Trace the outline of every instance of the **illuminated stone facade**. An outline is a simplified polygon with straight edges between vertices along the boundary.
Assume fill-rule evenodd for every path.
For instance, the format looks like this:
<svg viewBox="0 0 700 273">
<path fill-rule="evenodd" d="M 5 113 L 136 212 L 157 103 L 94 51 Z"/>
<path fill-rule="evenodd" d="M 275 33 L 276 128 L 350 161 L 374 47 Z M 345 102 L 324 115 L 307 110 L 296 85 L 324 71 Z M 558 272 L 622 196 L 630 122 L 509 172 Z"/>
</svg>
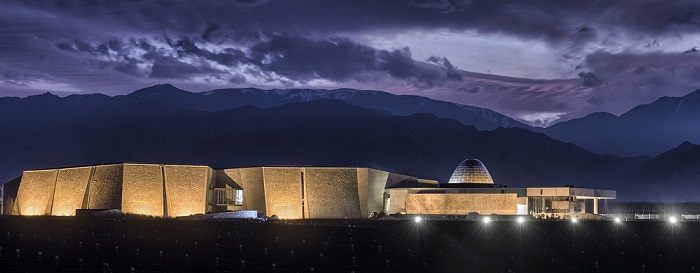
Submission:
<svg viewBox="0 0 700 273">
<path fill-rule="evenodd" d="M 121 208 L 122 198 L 122 190 L 123 164 L 114 164 L 110 165 L 93 166 L 93 177 L 89 181 L 87 188 L 88 194 L 88 199 L 85 200 L 87 204 L 83 206 L 83 208 L 92 209 L 106 209 Z"/>
<path fill-rule="evenodd" d="M 212 182 L 212 170 L 206 166 L 187 166 L 148 164 L 126 164 L 116 164 L 47 170 L 25 171 L 13 196 L 7 196 L 12 202 L 11 206 L 4 208 L 4 213 L 12 215 L 41 215 L 74 216 L 77 209 L 118 209 L 126 213 L 162 217 L 172 217 L 206 213 L 207 186 Z"/>
<path fill-rule="evenodd" d="M 82 207 L 85 197 L 86 190 L 92 173 L 92 167 L 81 167 L 79 168 L 71 168 L 58 170 L 58 176 L 56 181 L 51 214 L 58 216 L 70 216 L 75 215 L 75 208 L 79 208 Z"/>
<path fill-rule="evenodd" d="M 42 170 L 40 171 L 26 172 L 23 176 L 18 190 L 16 202 L 21 215 L 50 215 L 51 211 L 58 170 Z"/>
<path fill-rule="evenodd" d="M 512 193 L 496 194 L 471 194 L 430 193 L 426 194 L 407 194 L 405 198 L 407 214 L 467 214 L 473 212 L 481 214 L 508 214 L 513 215 L 517 214 L 517 202 L 518 198 L 517 194 Z"/>
<path fill-rule="evenodd" d="M 165 215 L 172 216 L 181 216 L 197 214 L 205 212 L 207 208 L 207 196 L 208 186 L 212 184 L 213 172 L 210 168 L 201 166 L 179 166 L 165 165 L 164 170 L 165 185 L 166 201 L 165 206 L 167 210 Z"/>
<path fill-rule="evenodd" d="M 263 168 L 263 176 L 264 190 L 266 205 L 266 210 L 268 215 L 276 215 L 281 218 L 290 219 L 299 219 L 303 218 L 302 201 L 302 174 L 299 168 Z"/>
<path fill-rule="evenodd" d="M 226 210 L 256 210 L 267 215 L 275 215 L 283 219 L 322 218 L 330 219 L 351 218 L 363 218 L 368 216 L 373 212 L 383 211 L 385 189 L 394 185 L 418 185 L 437 186 L 437 182 L 433 180 L 425 180 L 368 168 L 342 167 L 257 167 L 253 168 L 225 169 L 216 171 L 216 181 L 217 187 L 240 187 L 243 191 L 243 200 L 241 206 L 227 206 Z"/>
<path fill-rule="evenodd" d="M 615 199 L 616 191 L 567 187 L 551 188 L 510 188 L 494 183 L 480 160 L 468 159 L 459 164 L 449 183 L 439 184 L 433 180 L 427 180 L 368 168 L 346 167 L 255 167 L 213 170 L 207 166 L 199 166 L 126 163 L 68 168 L 25 171 L 21 177 L 3 185 L 2 208 L 4 214 L 71 216 L 79 209 L 118 209 L 124 213 L 158 217 L 176 217 L 215 212 L 238 211 L 257 211 L 260 215 L 277 216 L 283 219 L 319 219 L 364 218 L 377 211 L 392 214 L 506 214 L 578 213 L 586 211 L 585 199 L 592 199 L 592 212 L 597 214 L 597 200 L 602 199 Z"/>
<path fill-rule="evenodd" d="M 123 213 L 159 217 L 174 217 L 215 212 L 246 210 L 253 210 L 266 215 L 275 215 L 284 219 L 323 218 L 329 219 L 350 218 L 364 218 L 372 213 L 384 210 L 385 188 L 396 186 L 436 186 L 438 182 L 366 168 L 346 167 L 261 167 L 213 170 L 206 166 L 194 166 L 122 163 L 116 164 L 45 170 L 24 171 L 22 179 L 11 183 L 19 187 L 14 193 L 4 194 L 5 200 L 13 202 L 4 202 L 6 214 L 19 215 L 40 215 L 73 216 L 78 209 L 120 209 Z"/>
</svg>

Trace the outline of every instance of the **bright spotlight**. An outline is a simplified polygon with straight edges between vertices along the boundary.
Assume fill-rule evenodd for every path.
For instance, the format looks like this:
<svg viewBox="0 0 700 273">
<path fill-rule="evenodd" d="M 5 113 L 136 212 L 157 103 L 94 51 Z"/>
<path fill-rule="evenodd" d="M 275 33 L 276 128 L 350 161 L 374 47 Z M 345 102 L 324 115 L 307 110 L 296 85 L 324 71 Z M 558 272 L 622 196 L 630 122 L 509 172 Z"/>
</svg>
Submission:
<svg viewBox="0 0 700 273">
<path fill-rule="evenodd" d="M 572 218 L 571 221 L 572 223 L 576 223 L 578 221 L 577 218 Z"/>
<path fill-rule="evenodd" d="M 525 219 L 522 217 L 518 217 L 517 220 L 518 223 L 520 224 L 524 223 Z"/>
<path fill-rule="evenodd" d="M 620 223 L 621 221 L 622 220 L 618 217 L 617 217 L 615 218 L 614 219 L 615 223 Z"/>
<path fill-rule="evenodd" d="M 483 220 L 484 223 L 487 224 L 492 221 L 491 220 L 489 217 L 484 217 Z"/>
<path fill-rule="evenodd" d="M 415 222 L 418 223 L 422 221 L 422 218 L 420 216 L 416 216 L 414 219 Z"/>
<path fill-rule="evenodd" d="M 670 223 L 675 224 L 677 221 L 676 217 L 670 217 L 669 220 Z"/>
</svg>

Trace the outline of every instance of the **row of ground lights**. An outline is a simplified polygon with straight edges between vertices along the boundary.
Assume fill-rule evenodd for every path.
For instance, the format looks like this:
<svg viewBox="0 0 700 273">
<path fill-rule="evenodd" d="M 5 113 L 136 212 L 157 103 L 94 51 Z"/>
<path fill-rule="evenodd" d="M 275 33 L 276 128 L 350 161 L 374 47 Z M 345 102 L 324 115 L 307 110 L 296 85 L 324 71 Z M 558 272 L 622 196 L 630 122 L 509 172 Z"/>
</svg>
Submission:
<svg viewBox="0 0 700 273">
<path fill-rule="evenodd" d="M 518 217 L 516 221 L 520 224 L 522 224 L 526 221 L 524 217 Z M 490 217 L 485 217 L 481 220 L 486 224 L 490 223 L 491 221 Z M 673 224 L 677 223 L 677 219 L 674 217 L 670 217 L 668 221 Z M 415 216 L 414 220 L 417 224 L 423 220 L 420 216 Z M 621 223 L 622 221 L 619 217 L 615 217 L 614 220 L 615 223 Z M 572 218 L 570 222 L 575 223 L 579 220 L 576 218 Z"/>
</svg>

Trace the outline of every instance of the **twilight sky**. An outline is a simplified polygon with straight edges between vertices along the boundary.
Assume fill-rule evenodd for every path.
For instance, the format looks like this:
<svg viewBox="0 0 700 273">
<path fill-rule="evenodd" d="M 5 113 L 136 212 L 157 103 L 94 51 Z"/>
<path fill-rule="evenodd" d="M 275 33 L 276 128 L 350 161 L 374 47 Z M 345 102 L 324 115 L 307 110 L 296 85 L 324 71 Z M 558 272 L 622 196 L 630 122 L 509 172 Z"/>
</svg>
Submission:
<svg viewBox="0 0 700 273">
<path fill-rule="evenodd" d="M 412 94 L 492 109 L 533 125 L 542 126 L 599 111 L 620 114 L 639 104 L 648 103 L 662 96 L 682 96 L 700 87 L 700 0 L 575 1 L 555 0 L 532 1 L 512 0 L 318 0 L 134 1 L 86 0 L 82 1 L 6 0 L 0 6 L 0 96 L 26 96 L 48 91 L 62 96 L 74 93 L 124 94 L 154 84 L 169 83 L 192 92 L 232 87 L 285 88 L 352 88 L 382 90 L 398 94 Z"/>
</svg>

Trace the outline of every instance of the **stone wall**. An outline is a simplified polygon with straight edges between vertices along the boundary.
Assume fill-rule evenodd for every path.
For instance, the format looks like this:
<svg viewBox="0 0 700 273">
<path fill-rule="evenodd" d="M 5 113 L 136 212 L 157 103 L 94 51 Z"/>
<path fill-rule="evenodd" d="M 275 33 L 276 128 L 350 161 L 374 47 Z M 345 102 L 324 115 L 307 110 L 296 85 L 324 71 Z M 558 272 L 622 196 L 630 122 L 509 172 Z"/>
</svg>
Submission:
<svg viewBox="0 0 700 273">
<path fill-rule="evenodd" d="M 204 214 L 206 211 L 208 174 L 210 168 L 203 166 L 188 166 L 166 165 L 164 168 L 164 172 L 166 192 L 167 208 L 167 216 L 172 217 L 184 216 L 196 214 Z"/>
<path fill-rule="evenodd" d="M 261 167 L 230 169 L 213 171 L 208 166 L 193 166 L 127 163 L 49 170 L 26 171 L 11 196 L 5 197 L 7 203 L 15 202 L 4 210 L 13 214 L 66 216 L 75 214 L 75 209 L 120 209 L 125 213 L 161 217 L 173 217 L 212 212 L 214 207 L 209 205 L 210 187 L 243 189 L 243 206 L 229 206 L 216 208 L 220 211 L 231 210 L 255 210 L 269 216 L 274 215 L 288 219 L 315 218 L 365 218 L 372 212 L 383 210 L 385 188 L 388 184 L 415 183 L 415 178 L 367 168 L 301 167 Z M 404 195 L 392 196 L 392 200 L 404 210 Z"/>
<path fill-rule="evenodd" d="M 481 214 L 517 214 L 517 194 L 511 194 L 507 193 L 503 194 L 427 194 L 406 194 L 406 214 L 467 214 L 471 212 L 475 212 Z"/>
<path fill-rule="evenodd" d="M 114 164 L 112 165 L 103 165 L 94 167 L 94 173 L 88 187 L 88 192 L 87 209 L 121 209 L 122 201 L 123 164 Z"/>
<path fill-rule="evenodd" d="M 283 219 L 298 219 L 303 218 L 302 209 L 302 204 L 301 195 L 302 197 L 301 178 L 302 174 L 300 168 L 263 167 L 264 193 L 264 197 L 267 216 L 275 215 Z"/>
<path fill-rule="evenodd" d="M 16 200 L 20 215 L 49 215 L 51 211 L 51 207 L 56 181 L 58 170 L 38 170 L 34 171 L 24 171 L 18 191 Z"/>
<path fill-rule="evenodd" d="M 163 169 L 161 165 L 141 164 L 124 164 L 122 192 L 122 212 L 129 214 L 137 214 L 151 216 L 164 216 L 164 196 Z"/>
<path fill-rule="evenodd" d="M 305 190 L 306 206 L 309 218 L 358 218 L 362 217 L 360 209 L 360 201 L 358 191 L 358 176 L 356 168 L 305 168 L 304 174 L 306 191 Z"/>
<path fill-rule="evenodd" d="M 56 182 L 56 186 L 54 195 L 53 206 L 51 215 L 58 216 L 74 216 L 77 208 L 78 209 L 82 208 L 86 194 L 88 184 L 92 175 L 93 167 L 81 167 L 77 168 L 68 168 L 59 170 Z"/>
</svg>

